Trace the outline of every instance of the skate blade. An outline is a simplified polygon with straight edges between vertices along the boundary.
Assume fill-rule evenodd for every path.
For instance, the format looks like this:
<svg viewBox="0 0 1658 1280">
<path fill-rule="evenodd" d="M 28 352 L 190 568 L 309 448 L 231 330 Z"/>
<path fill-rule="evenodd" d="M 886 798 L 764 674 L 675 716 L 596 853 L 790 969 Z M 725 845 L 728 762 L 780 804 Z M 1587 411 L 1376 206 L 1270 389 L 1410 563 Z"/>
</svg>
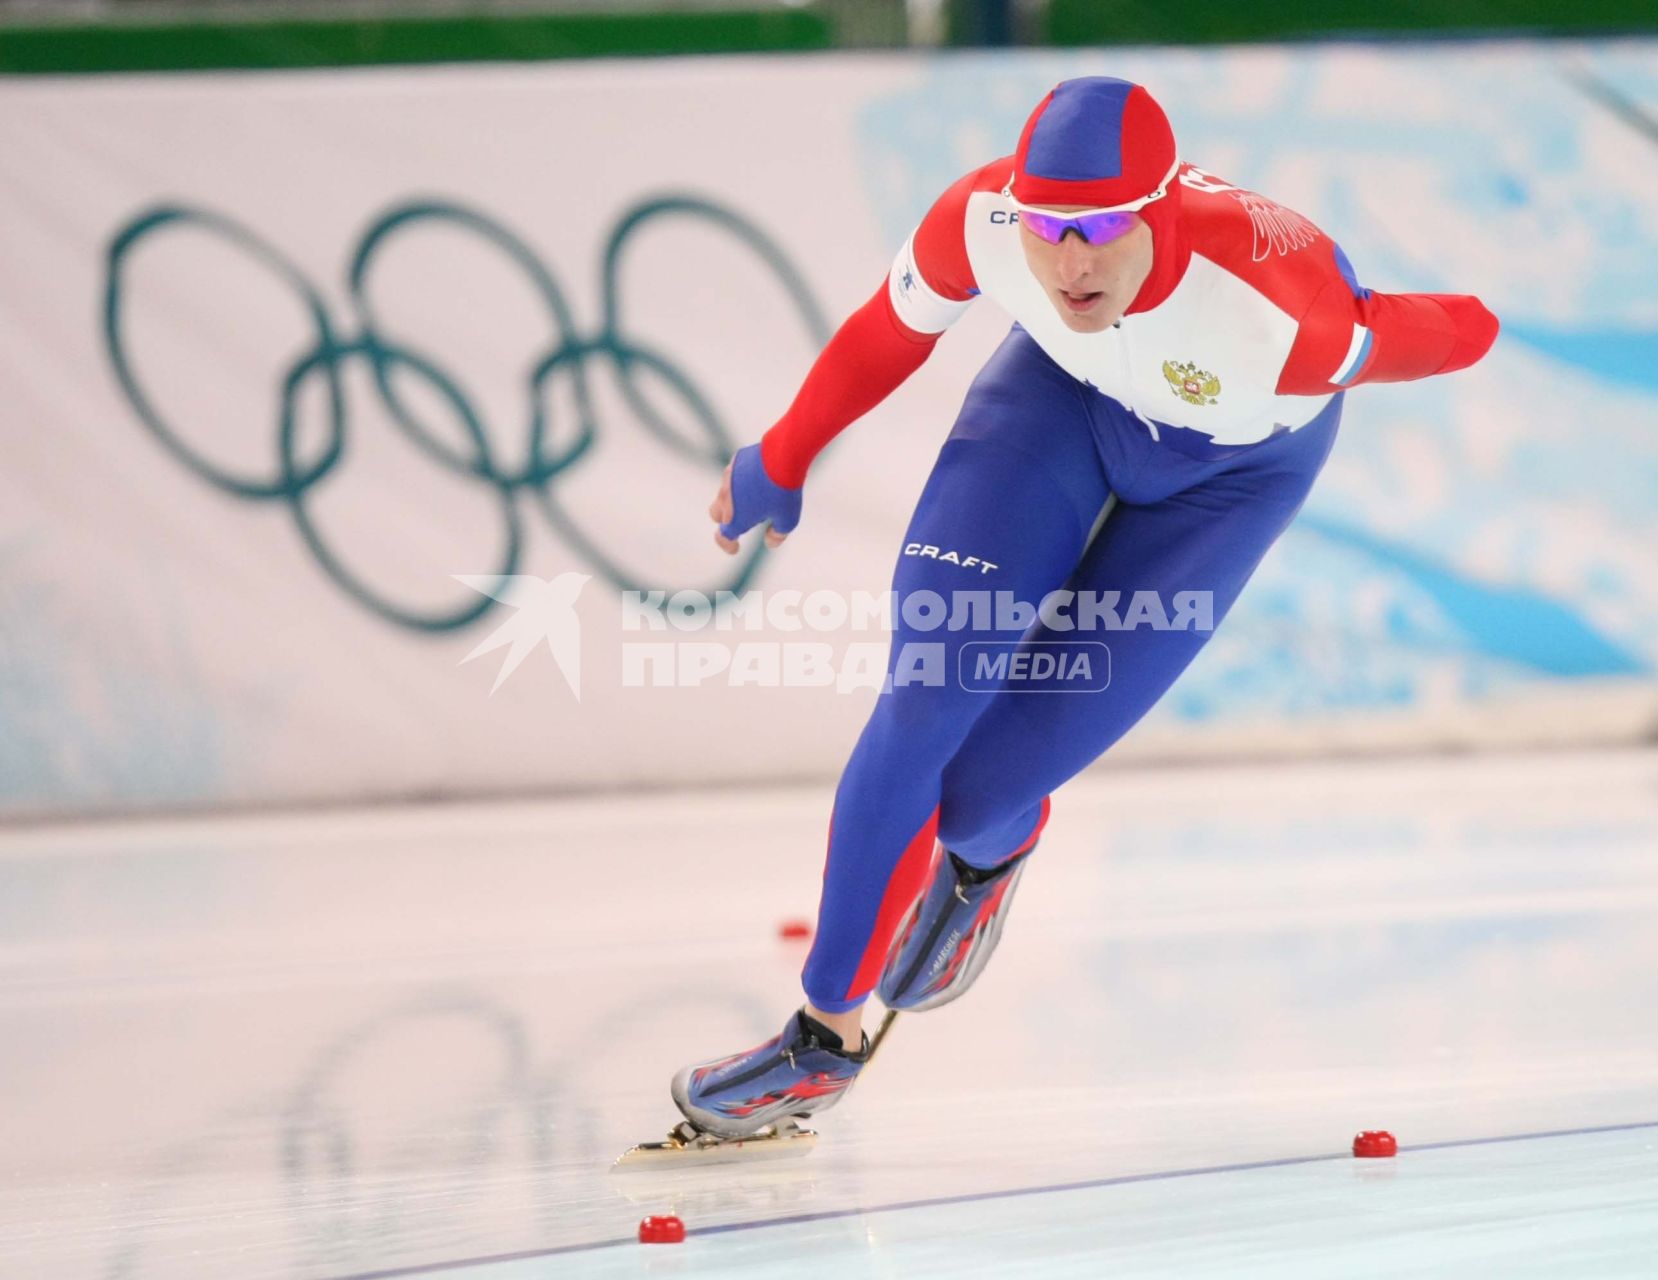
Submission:
<svg viewBox="0 0 1658 1280">
<path fill-rule="evenodd" d="M 672 1129 L 664 1141 L 639 1144 L 624 1152 L 613 1164 L 612 1173 L 642 1169 L 684 1168 L 733 1163 L 741 1163 L 804 1156 L 816 1146 L 817 1134 L 792 1119 L 784 1119 L 748 1138 L 722 1138 L 699 1130 L 685 1120 Z"/>
</svg>

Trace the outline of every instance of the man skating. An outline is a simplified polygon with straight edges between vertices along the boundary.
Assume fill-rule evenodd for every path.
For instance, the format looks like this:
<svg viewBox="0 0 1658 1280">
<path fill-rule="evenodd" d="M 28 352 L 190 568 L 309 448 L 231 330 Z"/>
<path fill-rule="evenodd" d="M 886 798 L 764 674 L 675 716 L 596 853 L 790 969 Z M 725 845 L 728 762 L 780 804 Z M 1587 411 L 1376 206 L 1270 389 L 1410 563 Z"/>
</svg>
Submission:
<svg viewBox="0 0 1658 1280">
<path fill-rule="evenodd" d="M 982 295 L 1000 305 L 1016 324 L 974 383 L 919 500 L 897 561 L 895 600 L 989 592 L 1016 601 L 1203 598 L 1210 627 L 1101 629 L 1099 610 L 1062 617 L 951 607 L 960 629 L 923 628 L 899 610 L 885 688 L 836 790 L 816 939 L 802 978 L 807 999 L 777 1037 L 749 1051 L 683 1069 L 672 1082 L 674 1101 L 699 1130 L 731 1138 L 833 1105 L 868 1060 L 860 1010 L 872 991 L 891 1009 L 929 1009 L 959 997 L 983 969 L 1049 812 L 1048 794 L 1107 750 L 1156 703 L 1190 662 L 1302 504 L 1334 441 L 1346 390 L 1361 383 L 1410 380 L 1469 367 L 1491 347 L 1498 321 L 1472 296 L 1380 294 L 1363 287 L 1338 245 L 1303 216 L 1181 161 L 1165 114 L 1143 86 L 1094 76 L 1061 83 L 1032 112 L 1014 154 L 969 173 L 941 196 L 905 244 L 880 290 L 841 327 L 814 365 L 791 408 L 758 444 L 739 451 L 711 510 L 722 549 L 762 522 L 774 547 L 797 525 L 808 465 L 831 438 L 886 397 L 925 360 L 943 331 Z M 1110 680 L 1045 691 L 977 689 L 960 676 L 965 645 L 999 647 L 1028 655 L 1082 642 L 1109 649 Z M 914 679 L 917 646 L 933 646 L 944 680 Z"/>
</svg>

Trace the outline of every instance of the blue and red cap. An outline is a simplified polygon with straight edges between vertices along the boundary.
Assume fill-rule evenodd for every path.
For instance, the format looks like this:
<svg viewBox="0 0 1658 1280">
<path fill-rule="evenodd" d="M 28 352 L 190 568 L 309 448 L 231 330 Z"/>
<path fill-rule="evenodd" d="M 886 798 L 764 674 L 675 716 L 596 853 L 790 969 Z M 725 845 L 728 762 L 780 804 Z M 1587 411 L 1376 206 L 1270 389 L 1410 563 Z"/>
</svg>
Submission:
<svg viewBox="0 0 1658 1280">
<path fill-rule="evenodd" d="M 1192 250 L 1181 219 L 1181 186 L 1173 179 L 1178 155 L 1172 128 L 1162 108 L 1143 86 L 1111 77 L 1086 77 L 1061 82 L 1037 106 L 1026 123 L 1017 148 L 1010 193 L 1020 204 L 1106 208 L 1137 202 L 1167 184 L 1164 195 L 1137 209 L 1152 233 L 1155 259 L 1150 273 L 1128 311 L 1150 310 L 1168 296 L 1185 272 Z"/>
<path fill-rule="evenodd" d="M 1087 77 L 1061 82 L 1039 103 L 1027 121 L 1018 144 L 1011 192 L 1023 204 L 1107 207 L 1128 203 L 1149 195 L 1167 180 L 1177 156 L 1174 134 L 1165 113 L 1143 86 L 1110 77 Z"/>
</svg>

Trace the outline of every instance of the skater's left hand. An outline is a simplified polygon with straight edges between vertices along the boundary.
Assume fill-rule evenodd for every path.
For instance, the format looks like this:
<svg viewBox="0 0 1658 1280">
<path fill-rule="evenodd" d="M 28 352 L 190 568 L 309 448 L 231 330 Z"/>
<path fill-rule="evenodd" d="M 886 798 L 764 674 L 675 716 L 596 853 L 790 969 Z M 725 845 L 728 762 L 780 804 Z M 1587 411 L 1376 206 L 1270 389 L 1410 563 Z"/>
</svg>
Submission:
<svg viewBox="0 0 1658 1280">
<path fill-rule="evenodd" d="M 718 526 L 714 535 L 715 544 L 728 554 L 737 554 L 741 535 L 763 521 L 770 521 L 764 536 L 769 548 L 779 547 L 799 521 L 803 491 L 777 485 L 766 473 L 758 444 L 741 448 L 726 468 L 719 492 L 709 508 L 709 514 Z"/>
</svg>

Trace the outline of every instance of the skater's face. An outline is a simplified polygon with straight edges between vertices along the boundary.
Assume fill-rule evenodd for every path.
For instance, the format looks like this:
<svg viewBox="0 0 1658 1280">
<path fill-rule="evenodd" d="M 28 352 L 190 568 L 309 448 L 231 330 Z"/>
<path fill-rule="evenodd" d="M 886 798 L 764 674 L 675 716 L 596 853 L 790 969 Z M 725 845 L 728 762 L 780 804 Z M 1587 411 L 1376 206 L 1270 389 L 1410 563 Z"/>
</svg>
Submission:
<svg viewBox="0 0 1658 1280">
<path fill-rule="evenodd" d="M 1150 227 L 1138 217 L 1132 230 L 1104 244 L 1090 245 L 1077 230 L 1067 231 L 1059 244 L 1051 244 L 1022 226 L 1020 239 L 1028 265 L 1065 324 L 1075 332 L 1101 332 L 1120 320 L 1149 274 L 1153 263 L 1153 243 Z M 1082 211 L 1086 206 L 1043 206 L 1045 211 L 1065 213 Z"/>
</svg>

